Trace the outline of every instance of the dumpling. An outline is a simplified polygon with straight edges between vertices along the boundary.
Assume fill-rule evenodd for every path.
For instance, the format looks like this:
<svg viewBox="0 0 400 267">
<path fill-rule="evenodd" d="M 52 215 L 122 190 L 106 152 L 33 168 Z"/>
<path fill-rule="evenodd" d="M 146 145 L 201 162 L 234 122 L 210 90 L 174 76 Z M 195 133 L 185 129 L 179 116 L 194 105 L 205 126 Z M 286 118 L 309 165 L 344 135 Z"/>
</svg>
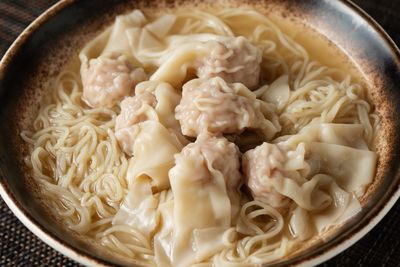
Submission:
<svg viewBox="0 0 400 267">
<path fill-rule="evenodd" d="M 374 177 L 375 170 L 377 159 L 377 154 L 369 149 L 363 138 L 364 127 L 360 124 L 350 124 L 317 123 L 309 125 L 301 130 L 298 134 L 289 136 L 283 136 L 273 141 L 278 142 L 287 147 L 295 148 L 300 143 L 304 143 L 308 154 L 307 161 L 310 167 L 309 171 L 309 175 L 323 173 L 331 175 L 340 186 L 350 193 L 354 192 L 357 196 L 361 196 L 364 192 L 369 183 L 371 183 Z"/>
<path fill-rule="evenodd" d="M 125 98 L 121 103 L 121 113 L 117 116 L 115 130 L 116 128 L 115 136 L 122 149 L 126 154 L 131 155 L 133 154 L 133 148 L 136 134 L 135 133 L 138 128 L 134 126 L 140 122 L 146 121 L 152 114 L 153 109 L 156 104 L 156 100 L 154 95 L 148 92 L 144 92 L 146 93 L 136 95 L 132 97 Z M 147 112 L 145 111 L 150 110 Z"/>
<path fill-rule="evenodd" d="M 181 157 L 195 161 L 195 168 L 199 170 L 198 174 L 207 176 L 208 177 L 198 176 L 204 178 L 208 181 L 213 178 L 211 176 L 214 172 L 220 172 L 229 188 L 237 188 L 241 180 L 241 176 L 239 170 L 240 166 L 239 159 L 239 151 L 235 144 L 231 143 L 225 138 L 211 136 L 207 134 L 203 134 L 198 136 L 195 142 L 188 145 L 182 150 L 180 156 L 176 157 L 177 165 L 180 157 Z"/>
<path fill-rule="evenodd" d="M 206 42 L 206 46 L 210 47 L 210 53 L 196 62 L 196 72 L 198 77 L 207 79 L 218 76 L 225 80 L 228 83 L 241 83 L 249 88 L 253 88 L 258 85 L 260 74 L 260 64 L 262 60 L 261 51 L 250 43 L 246 38 L 240 36 L 240 37 L 226 39 L 225 41 L 210 41 Z"/>
<path fill-rule="evenodd" d="M 176 107 L 176 117 L 180 122 L 183 135 L 195 137 L 204 132 L 216 134 L 225 134 L 240 133 L 247 128 L 256 129 L 261 131 L 266 139 L 271 139 L 280 129 L 278 119 L 274 111 L 274 107 L 265 102 L 256 99 L 255 95 L 243 85 L 239 83 L 229 84 L 219 77 L 215 77 L 210 79 L 195 79 L 190 81 L 183 86 L 181 103 Z"/>
<path fill-rule="evenodd" d="M 124 99 L 121 103 L 121 111 L 120 116 L 117 117 L 116 122 L 116 128 L 119 129 L 131 126 L 140 122 L 147 120 L 150 114 L 146 114 L 144 110 L 147 106 L 153 109 L 157 103 L 156 97 L 150 92 L 146 91 L 136 95 L 132 97 L 128 97 Z"/>
<path fill-rule="evenodd" d="M 215 137 L 208 134 L 202 134 L 197 137 L 195 142 L 190 144 L 183 148 L 180 154 L 175 156 L 175 167 L 171 169 L 170 176 L 171 183 L 173 183 L 177 176 L 183 179 L 189 179 L 191 183 L 193 182 L 195 186 L 206 183 L 219 181 L 224 183 L 232 205 L 232 219 L 237 215 L 238 207 L 237 197 L 238 189 L 242 183 L 242 178 L 239 171 L 240 167 L 239 156 L 240 152 L 235 144 L 230 142 L 225 137 Z M 190 171 L 189 166 L 192 168 L 195 175 L 184 177 L 176 172 L 180 169 L 184 171 Z"/>
<path fill-rule="evenodd" d="M 290 203 L 290 199 L 277 191 L 274 185 L 273 181 L 285 177 L 289 177 L 296 180 L 301 180 L 301 176 L 297 171 L 304 168 L 304 158 L 305 152 L 303 146 L 299 146 L 296 151 L 287 151 L 274 144 L 265 143 L 253 149 L 246 152 L 242 159 L 243 172 L 248 186 L 254 198 L 259 200 L 276 208 L 286 208 Z"/>
<path fill-rule="evenodd" d="M 304 144 L 300 144 L 295 151 L 289 149 L 280 145 L 265 143 L 252 150 L 250 150 L 243 155 L 242 163 L 244 175 L 248 186 L 254 198 L 260 201 L 284 212 L 290 212 L 291 228 L 293 234 L 301 239 L 305 239 L 312 235 L 314 230 L 320 232 L 337 221 L 345 212 L 351 202 L 351 198 L 350 194 L 340 188 L 331 176 L 324 174 L 317 174 L 306 180 L 306 173 L 302 172 L 310 168 L 305 161 L 306 150 Z M 310 222 L 309 228 L 303 225 L 306 221 Z M 295 207 L 295 210 L 289 209 L 289 205 Z"/>
<path fill-rule="evenodd" d="M 132 147 L 132 154 L 134 155 L 130 160 L 127 175 L 128 184 L 132 183 L 142 176 L 148 177 L 150 179 L 152 188 L 155 191 L 161 191 L 170 187 L 168 172 L 174 165 L 174 155 L 180 152 L 183 146 L 173 133 L 167 130 L 163 125 L 156 121 L 144 121 L 133 126 L 134 131 L 131 133 Z"/>
<path fill-rule="evenodd" d="M 159 203 L 158 198 L 153 195 L 151 185 L 148 179 L 136 179 L 129 187 L 128 192 L 120 208 L 113 219 L 112 224 L 115 225 L 128 225 L 138 230 L 150 240 L 150 237 L 154 232 L 159 223 L 159 218 L 157 215 L 157 208 Z"/>
<path fill-rule="evenodd" d="M 147 75 L 142 68 L 135 68 L 129 61 L 127 57 L 120 53 L 115 52 L 90 60 L 88 63 L 81 66 L 81 75 L 83 87 L 83 94 L 82 98 L 86 104 L 93 108 L 106 107 L 111 108 L 124 97 L 132 93 L 136 84 L 147 79 Z"/>
<path fill-rule="evenodd" d="M 81 74 L 83 86 L 83 100 L 91 107 L 112 107 L 125 96 L 133 93 L 134 86 L 138 83 L 148 78 L 137 59 L 132 54 L 132 48 L 129 43 L 128 32 L 141 27 L 146 23 L 146 19 L 140 10 L 135 10 L 127 15 L 119 16 L 115 19 L 115 23 L 101 34 L 86 45 L 79 54 L 79 58 L 81 63 Z"/>
<path fill-rule="evenodd" d="M 289 201 L 294 204 L 295 210 L 290 209 L 290 226 L 294 236 L 304 240 L 312 235 L 313 231 L 321 232 L 331 225 L 345 221 L 361 210 L 361 206 L 357 199 L 364 191 L 367 185 L 372 181 L 376 163 L 376 154 L 365 149 L 365 143 L 356 141 L 361 137 L 363 128 L 359 125 L 329 124 L 314 124 L 303 129 L 299 134 L 280 138 L 273 144 L 266 143 L 247 152 L 243 156 L 242 163 L 244 176 L 254 198 L 259 200 L 276 208 L 286 207 Z M 307 221 L 311 222 L 311 228 L 305 226 Z"/>
<path fill-rule="evenodd" d="M 160 57 L 159 68 L 149 79 L 168 82 L 176 87 L 181 86 L 189 72 L 192 72 L 201 78 L 207 79 L 218 76 L 230 83 L 241 83 L 252 89 L 258 85 L 260 73 L 260 65 L 262 58 L 261 51 L 250 43 L 243 37 L 224 37 L 207 34 L 203 36 L 190 36 L 187 38 L 171 38 L 174 49 L 169 50 Z M 207 37 L 209 40 L 202 40 Z"/>
<path fill-rule="evenodd" d="M 175 157 L 175 165 L 169 172 L 171 187 L 174 197 L 174 204 L 173 217 L 174 225 L 171 258 L 172 266 L 189 266 L 194 263 L 204 260 L 208 255 L 199 247 L 202 234 L 217 229 L 222 232 L 230 227 L 238 212 L 239 194 L 237 190 L 241 183 L 241 175 L 239 171 L 239 153 L 237 147 L 222 137 L 214 137 L 207 135 L 200 135 L 195 142 L 188 145 Z M 215 247 L 223 248 L 222 238 L 220 239 Z M 214 251 L 210 254 L 214 254 L 219 251 Z"/>
<path fill-rule="evenodd" d="M 176 136 L 182 143 L 186 143 L 186 140 L 181 136 L 179 123 L 173 116 L 176 105 L 179 103 L 181 97 L 169 84 L 160 82 L 148 81 L 139 84 L 136 88 L 136 92 L 135 96 L 125 98 L 121 103 L 121 113 L 116 117 L 115 135 L 123 151 L 129 155 L 132 155 L 133 151 L 132 152 L 136 129 L 135 125 L 141 122 L 149 120 L 160 122 L 165 127 L 172 130 Z"/>
<path fill-rule="evenodd" d="M 169 84 L 164 82 L 150 81 L 146 81 L 138 84 L 135 90 L 135 94 L 141 94 L 149 92 L 155 96 L 156 102 L 154 106 L 154 110 L 157 116 L 157 120 L 167 128 L 174 130 L 175 134 L 180 134 L 180 123 L 176 120 L 174 115 L 176 106 L 178 105 L 181 99 L 181 94 L 176 90 Z M 148 118 L 151 119 L 156 120 L 156 118 Z"/>
</svg>

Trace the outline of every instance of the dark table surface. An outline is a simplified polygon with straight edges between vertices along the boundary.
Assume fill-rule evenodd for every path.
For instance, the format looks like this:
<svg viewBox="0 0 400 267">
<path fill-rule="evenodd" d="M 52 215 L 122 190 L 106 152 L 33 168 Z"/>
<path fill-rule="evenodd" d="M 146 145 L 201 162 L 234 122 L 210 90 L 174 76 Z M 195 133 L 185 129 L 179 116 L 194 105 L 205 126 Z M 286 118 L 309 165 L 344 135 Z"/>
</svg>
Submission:
<svg viewBox="0 0 400 267">
<path fill-rule="evenodd" d="M 0 266 L 79 266 L 79 265 L 60 254 L 39 239 L 23 226 L 8 208 L 0 197 Z M 372 231 L 350 248 L 320 266 L 400 266 L 400 200 L 385 217 Z M 27 25 L 56 1 L 52 0 L 0 0 L 0 58 L 12 42 Z M 353 0 L 357 4 L 373 17 L 388 33 L 396 43 L 400 47 L 400 0 Z"/>
</svg>

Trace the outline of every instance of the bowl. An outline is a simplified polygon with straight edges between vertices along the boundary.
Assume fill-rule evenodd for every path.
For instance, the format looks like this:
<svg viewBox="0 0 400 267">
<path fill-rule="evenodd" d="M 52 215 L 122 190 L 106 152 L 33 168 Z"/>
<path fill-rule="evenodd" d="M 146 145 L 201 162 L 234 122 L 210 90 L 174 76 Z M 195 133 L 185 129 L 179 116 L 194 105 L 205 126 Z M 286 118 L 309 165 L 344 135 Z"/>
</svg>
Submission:
<svg viewBox="0 0 400 267">
<path fill-rule="evenodd" d="M 378 150 L 380 154 L 376 178 L 361 201 L 363 207 L 362 211 L 345 224 L 324 234 L 322 243 L 312 245 L 290 258 L 275 263 L 276 266 L 291 265 L 307 266 L 317 264 L 327 260 L 349 247 L 362 237 L 379 222 L 395 203 L 400 196 L 399 181 L 400 158 L 396 152 L 400 150 L 400 121 L 396 117 L 400 110 L 400 91 L 396 88 L 400 81 L 400 52 L 380 26 L 350 1 L 315 1 L 311 0 L 297 1 L 260 0 L 254 1 L 235 0 L 227 1 L 214 1 L 206 0 L 193 3 L 189 0 L 171 1 L 164 3 L 160 1 L 108 1 L 94 0 L 90 1 L 64 0 L 53 6 L 32 23 L 16 40 L 0 62 L 0 117 L 3 122 L 3 126 L 0 131 L 0 194 L 13 212 L 30 230 L 50 246 L 76 261 L 86 265 L 95 266 L 123 265 L 124 262 L 113 259 L 108 254 L 97 250 L 78 236 L 64 229 L 52 220 L 46 206 L 41 204 L 41 199 L 46 197 L 38 195 L 35 184 L 30 177 L 23 158 L 26 153 L 26 147 L 18 136 L 21 129 L 32 122 L 40 105 L 39 100 L 46 92 L 46 83 L 60 71 L 85 43 L 113 22 L 114 17 L 137 7 L 152 8 L 160 8 L 176 4 L 183 5 L 191 5 L 200 3 L 212 5 L 247 5 L 255 7 L 287 24 L 295 23 L 311 29 L 315 38 L 321 38 L 340 50 L 338 54 L 344 55 L 349 58 L 371 87 L 372 98 L 381 119 L 382 135 Z"/>
</svg>

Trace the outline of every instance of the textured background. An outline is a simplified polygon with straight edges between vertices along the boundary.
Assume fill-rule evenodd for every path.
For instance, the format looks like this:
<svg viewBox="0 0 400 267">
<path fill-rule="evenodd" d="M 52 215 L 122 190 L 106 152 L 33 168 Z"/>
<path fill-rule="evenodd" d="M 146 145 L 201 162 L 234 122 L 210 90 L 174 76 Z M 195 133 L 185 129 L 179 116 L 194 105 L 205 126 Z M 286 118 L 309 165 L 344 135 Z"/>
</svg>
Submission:
<svg viewBox="0 0 400 267">
<path fill-rule="evenodd" d="M 45 244 L 24 227 L 0 198 L 0 266 L 80 266 L 74 262 L 68 259 Z M 400 200 L 386 216 L 372 231 L 353 246 L 332 259 L 320 266 L 400 266 Z M 0 58 L 12 42 L 27 25 L 56 1 L 52 0 L 0 0 Z M 399 16 L 400 8 L 400 0 L 353 0 L 383 26 L 399 47 L 400 45 L 400 20 Z"/>
</svg>

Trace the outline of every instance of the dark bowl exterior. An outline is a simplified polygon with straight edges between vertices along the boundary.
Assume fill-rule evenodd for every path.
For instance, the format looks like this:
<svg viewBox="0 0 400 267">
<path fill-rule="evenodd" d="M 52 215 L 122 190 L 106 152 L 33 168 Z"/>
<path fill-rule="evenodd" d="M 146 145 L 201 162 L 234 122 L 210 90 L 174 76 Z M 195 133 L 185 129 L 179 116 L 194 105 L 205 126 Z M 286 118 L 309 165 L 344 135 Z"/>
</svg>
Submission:
<svg viewBox="0 0 400 267">
<path fill-rule="evenodd" d="M 21 110 L 26 110 L 39 95 L 37 84 L 45 83 L 50 77 L 55 76 L 60 68 L 76 53 L 76 49 L 97 32 L 110 23 L 116 14 L 123 13 L 139 5 L 148 5 L 156 7 L 160 1 L 128 1 L 118 0 L 110 1 L 94 0 L 90 1 L 64 0 L 52 7 L 28 27 L 13 44 L 0 63 L 0 119 L 3 123 L 0 132 L 0 193 L 10 207 L 23 222 L 37 235 L 59 251 L 76 260 L 88 265 L 105 265 L 122 264 L 103 259 L 101 254 L 90 249 L 84 242 L 78 241 L 66 231 L 52 223 L 43 207 L 37 202 L 27 188 L 32 186 L 32 182 L 27 180 L 18 152 L 21 146 L 18 133 L 22 123 L 32 122 L 32 117 L 20 117 Z M 265 6 L 277 4 L 284 7 L 281 15 L 300 18 L 309 26 L 326 37 L 343 50 L 376 89 L 372 93 L 373 99 L 378 108 L 381 117 L 386 142 L 382 148 L 386 156 L 379 161 L 384 167 L 379 176 L 381 177 L 379 185 L 369 199 L 362 212 L 348 224 L 342 227 L 339 234 L 327 239 L 322 245 L 312 248 L 289 260 L 275 264 L 278 266 L 316 264 L 333 256 L 353 244 L 371 229 L 381 219 L 400 196 L 399 184 L 400 148 L 400 121 L 396 116 L 400 111 L 400 91 L 397 87 L 400 83 L 400 52 L 384 31 L 367 15 L 349 1 L 322 1 L 314 0 L 296 1 L 292 0 L 278 1 L 269 0 L 245 1 L 231 1 L 231 2 Z M 191 1 L 168 1 L 162 5 L 186 4 Z M 63 56 L 55 58 L 60 47 L 64 50 Z M 48 67 L 53 58 L 52 66 Z"/>
</svg>

